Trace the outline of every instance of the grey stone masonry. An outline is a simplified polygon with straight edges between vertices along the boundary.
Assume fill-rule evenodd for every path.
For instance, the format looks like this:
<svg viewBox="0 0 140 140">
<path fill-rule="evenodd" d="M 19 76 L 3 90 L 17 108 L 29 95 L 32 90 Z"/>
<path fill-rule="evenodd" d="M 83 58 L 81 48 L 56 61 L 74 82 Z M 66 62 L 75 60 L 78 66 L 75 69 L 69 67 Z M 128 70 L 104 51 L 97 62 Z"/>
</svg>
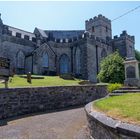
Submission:
<svg viewBox="0 0 140 140">
<path fill-rule="evenodd" d="M 97 75 L 100 71 L 100 62 L 108 55 L 112 53 L 117 49 L 122 57 L 135 57 L 134 48 L 135 41 L 133 36 L 128 35 L 126 31 L 123 31 L 120 37 L 115 36 L 112 40 L 112 32 L 111 21 L 103 15 L 99 14 L 98 16 L 85 21 L 85 29 L 81 30 L 43 30 L 36 27 L 33 33 L 7 25 L 4 24 L 0 15 L 0 57 L 10 58 L 10 72 L 18 74 L 25 74 L 29 72 L 33 74 L 46 75 L 54 75 L 71 74 L 78 78 L 90 80 L 91 82 L 96 83 L 97 81 Z"/>
<path fill-rule="evenodd" d="M 105 86 L 86 85 L 88 86 L 66 86 L 48 87 L 44 87 L 24 88 L 14 88 L 4 89 L 0 89 L 0 119 L 5 119 L 11 117 L 13 117 L 30 113 L 37 112 L 52 110 L 62 108 L 76 106 L 85 105 L 85 104 L 90 102 L 93 100 L 104 97 L 108 94 L 106 87 L 107 86 Z"/>
</svg>

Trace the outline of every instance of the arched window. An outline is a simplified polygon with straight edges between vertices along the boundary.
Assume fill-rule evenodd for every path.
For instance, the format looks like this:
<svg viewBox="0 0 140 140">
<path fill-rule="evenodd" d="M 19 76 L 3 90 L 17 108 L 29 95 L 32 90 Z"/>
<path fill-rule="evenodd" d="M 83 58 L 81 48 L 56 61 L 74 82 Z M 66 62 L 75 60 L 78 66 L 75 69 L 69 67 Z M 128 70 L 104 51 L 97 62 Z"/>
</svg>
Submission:
<svg viewBox="0 0 140 140">
<path fill-rule="evenodd" d="M 69 73 L 69 58 L 66 54 L 62 54 L 64 55 L 61 55 L 59 62 L 60 68 L 60 74 L 64 74 Z"/>
<path fill-rule="evenodd" d="M 105 49 L 103 49 L 101 53 L 101 58 L 105 58 L 107 55 L 107 53 Z"/>
<path fill-rule="evenodd" d="M 76 74 L 81 74 L 81 58 L 80 60 L 81 56 L 81 52 L 79 48 L 79 46 L 76 50 L 75 56 L 76 68 Z"/>
<path fill-rule="evenodd" d="M 48 54 L 46 52 L 43 56 L 42 61 L 42 66 L 45 67 L 49 67 L 49 61 Z"/>
<path fill-rule="evenodd" d="M 23 52 L 21 51 L 20 50 L 17 54 L 17 68 L 19 68 L 23 69 L 24 68 L 25 56 Z"/>
</svg>

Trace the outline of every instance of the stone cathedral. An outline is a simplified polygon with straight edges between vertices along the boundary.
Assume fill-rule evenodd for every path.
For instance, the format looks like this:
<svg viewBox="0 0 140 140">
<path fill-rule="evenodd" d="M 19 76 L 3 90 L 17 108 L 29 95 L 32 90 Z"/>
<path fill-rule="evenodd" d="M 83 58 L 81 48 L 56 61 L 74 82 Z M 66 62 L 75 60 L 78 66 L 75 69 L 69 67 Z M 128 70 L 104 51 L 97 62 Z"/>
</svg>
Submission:
<svg viewBox="0 0 140 140">
<path fill-rule="evenodd" d="M 97 82 L 97 75 L 100 69 L 100 61 L 109 54 L 110 54 L 116 50 L 118 50 L 121 56 L 125 58 L 129 57 L 134 57 L 134 45 L 135 41 L 133 36 L 128 35 L 126 31 L 123 31 L 119 36 L 115 36 L 112 38 L 111 20 L 105 17 L 100 14 L 98 16 L 85 21 L 85 30 L 64 30 L 66 31 L 58 30 L 43 30 L 36 27 L 33 33 L 26 31 L 13 27 L 4 24 L 0 15 L 0 57 L 10 58 L 10 71 L 13 71 L 18 74 L 22 74 L 30 72 L 34 74 L 45 75 L 73 74 L 76 77 L 83 79 L 87 79 L 93 82 Z"/>
</svg>

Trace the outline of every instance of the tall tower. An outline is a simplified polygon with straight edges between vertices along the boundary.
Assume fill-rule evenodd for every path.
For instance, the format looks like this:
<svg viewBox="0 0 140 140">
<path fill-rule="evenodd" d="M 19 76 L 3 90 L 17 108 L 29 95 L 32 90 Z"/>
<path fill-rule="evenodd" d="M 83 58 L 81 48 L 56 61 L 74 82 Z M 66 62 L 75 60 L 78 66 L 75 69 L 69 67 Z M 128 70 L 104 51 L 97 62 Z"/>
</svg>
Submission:
<svg viewBox="0 0 140 140">
<path fill-rule="evenodd" d="M 85 27 L 86 31 L 92 34 L 93 35 L 95 35 L 95 37 L 100 37 L 98 38 L 106 40 L 110 38 L 111 40 L 112 36 L 111 23 L 111 21 L 110 20 L 100 14 L 100 16 L 99 14 L 97 18 L 96 15 L 92 20 L 92 18 L 88 20 L 85 21 Z"/>
</svg>

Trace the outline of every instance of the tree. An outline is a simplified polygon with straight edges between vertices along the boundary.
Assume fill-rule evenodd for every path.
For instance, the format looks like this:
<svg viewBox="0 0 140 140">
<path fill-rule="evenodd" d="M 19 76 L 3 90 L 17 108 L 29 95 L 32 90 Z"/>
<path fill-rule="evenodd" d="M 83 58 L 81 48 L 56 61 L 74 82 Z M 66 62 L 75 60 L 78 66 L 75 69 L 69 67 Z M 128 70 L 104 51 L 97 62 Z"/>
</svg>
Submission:
<svg viewBox="0 0 140 140">
<path fill-rule="evenodd" d="M 138 61 L 140 61 L 140 52 L 137 50 L 135 50 L 135 56 Z"/>
<path fill-rule="evenodd" d="M 136 59 L 140 62 L 140 55 L 140 51 L 136 50 L 135 51 L 135 55 Z M 139 62 L 139 75 L 140 73 L 140 64 Z"/>
<path fill-rule="evenodd" d="M 123 83 L 124 79 L 125 79 L 124 64 L 123 65 L 124 60 L 119 54 L 118 52 L 114 52 L 114 53 L 109 55 L 102 60 L 100 64 L 100 71 L 97 77 L 98 77 L 98 78 L 101 82 L 110 83 Z"/>
</svg>

